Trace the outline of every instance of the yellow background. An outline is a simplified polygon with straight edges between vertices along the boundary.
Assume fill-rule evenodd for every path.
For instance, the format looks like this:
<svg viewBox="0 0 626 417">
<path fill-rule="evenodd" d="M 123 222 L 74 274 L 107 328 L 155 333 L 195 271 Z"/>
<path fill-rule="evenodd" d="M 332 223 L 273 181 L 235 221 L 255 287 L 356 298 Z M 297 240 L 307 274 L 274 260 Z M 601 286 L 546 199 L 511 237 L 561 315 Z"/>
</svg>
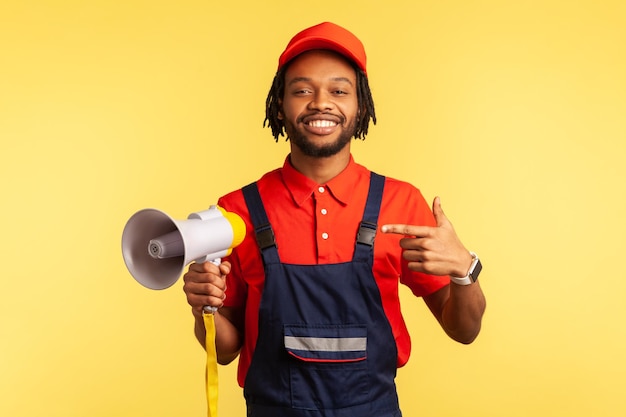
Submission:
<svg viewBox="0 0 626 417">
<path fill-rule="evenodd" d="M 153 206 L 179 218 L 212 205 L 221 194 L 240 187 L 282 163 L 289 144 L 273 142 L 269 129 L 262 129 L 264 102 L 279 55 L 289 38 L 302 28 L 328 19 L 347 27 L 361 37 L 368 51 L 370 80 L 379 119 L 366 141 L 352 144 L 356 160 L 381 173 L 410 181 L 430 200 L 437 194 L 465 244 L 480 254 L 485 266 L 481 281 L 488 300 L 483 332 L 472 346 L 457 345 L 445 336 L 420 301 L 403 292 L 403 306 L 415 345 L 410 363 L 397 376 L 405 416 L 623 416 L 626 412 L 626 324 L 626 275 L 623 262 L 626 251 L 626 3 L 622 1 L 285 1 L 3 1 L 0 7 L 0 258 L 0 416 L 205 416 L 204 354 L 192 335 L 192 318 L 179 282 L 167 291 L 150 291 L 137 284 L 124 267 L 119 242 L 125 221 L 137 210 Z M 242 395 L 234 380 L 235 365 L 220 368 L 220 416 L 245 416 Z"/>
</svg>

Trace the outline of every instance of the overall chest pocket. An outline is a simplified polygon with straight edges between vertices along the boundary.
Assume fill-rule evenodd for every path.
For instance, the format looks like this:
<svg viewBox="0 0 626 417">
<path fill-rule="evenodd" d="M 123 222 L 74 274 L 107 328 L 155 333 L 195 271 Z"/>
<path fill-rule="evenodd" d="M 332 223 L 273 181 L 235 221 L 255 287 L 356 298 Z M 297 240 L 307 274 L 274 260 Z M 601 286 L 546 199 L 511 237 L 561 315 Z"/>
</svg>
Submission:
<svg viewBox="0 0 626 417">
<path fill-rule="evenodd" d="M 284 325 L 284 346 L 289 356 L 289 369 L 292 407 L 312 410 L 342 408 L 362 404 L 368 402 L 369 378 L 367 355 L 367 325 Z"/>
</svg>

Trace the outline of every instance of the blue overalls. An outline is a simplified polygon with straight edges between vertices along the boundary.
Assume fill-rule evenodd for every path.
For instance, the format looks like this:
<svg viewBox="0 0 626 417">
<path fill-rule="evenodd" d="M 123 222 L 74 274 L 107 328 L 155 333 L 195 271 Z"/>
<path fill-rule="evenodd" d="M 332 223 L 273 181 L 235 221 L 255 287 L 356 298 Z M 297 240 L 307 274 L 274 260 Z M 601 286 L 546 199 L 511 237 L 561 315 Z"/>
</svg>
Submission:
<svg viewBox="0 0 626 417">
<path fill-rule="evenodd" d="M 248 417 L 401 417 L 395 385 L 397 349 L 390 325 L 383 310 L 380 293 L 372 272 L 374 241 L 385 178 L 372 172 L 368 198 L 357 238 L 353 260 L 347 263 L 314 265 L 297 265 L 281 263 L 271 228 L 255 182 L 242 189 L 248 206 L 265 267 L 265 283 L 259 310 L 259 326 L 258 339 L 244 386 Z"/>
</svg>

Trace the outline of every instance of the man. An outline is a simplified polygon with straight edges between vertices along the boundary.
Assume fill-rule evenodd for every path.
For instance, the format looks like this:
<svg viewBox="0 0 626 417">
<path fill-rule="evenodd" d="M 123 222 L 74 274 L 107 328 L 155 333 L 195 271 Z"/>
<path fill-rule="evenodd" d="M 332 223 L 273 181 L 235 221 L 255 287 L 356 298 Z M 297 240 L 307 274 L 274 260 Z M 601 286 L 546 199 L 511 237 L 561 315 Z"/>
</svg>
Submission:
<svg viewBox="0 0 626 417">
<path fill-rule="evenodd" d="M 267 121 L 276 139 L 285 133 L 290 142 L 290 152 L 282 168 L 269 172 L 255 183 L 222 197 L 218 205 L 241 216 L 246 223 L 247 237 L 219 267 L 210 263 L 192 264 L 184 277 L 184 290 L 195 317 L 195 335 L 204 344 L 203 305 L 220 307 L 215 315 L 217 360 L 224 365 L 239 357 L 238 380 L 244 390 L 249 416 L 267 417 L 294 416 L 361 416 L 400 417 L 395 382 L 396 368 L 405 364 L 409 357 L 410 339 L 399 308 L 398 281 L 408 286 L 416 296 L 422 297 L 446 333 L 457 342 L 471 343 L 479 333 L 486 302 L 476 279 L 481 268 L 478 258 L 463 246 L 436 197 L 431 210 L 418 190 L 410 184 L 375 174 L 354 162 L 350 152 L 351 138 L 365 138 L 370 120 L 376 121 L 366 71 L 366 54 L 360 41 L 349 31 L 331 23 L 323 23 L 297 33 L 283 52 L 267 102 Z"/>
</svg>

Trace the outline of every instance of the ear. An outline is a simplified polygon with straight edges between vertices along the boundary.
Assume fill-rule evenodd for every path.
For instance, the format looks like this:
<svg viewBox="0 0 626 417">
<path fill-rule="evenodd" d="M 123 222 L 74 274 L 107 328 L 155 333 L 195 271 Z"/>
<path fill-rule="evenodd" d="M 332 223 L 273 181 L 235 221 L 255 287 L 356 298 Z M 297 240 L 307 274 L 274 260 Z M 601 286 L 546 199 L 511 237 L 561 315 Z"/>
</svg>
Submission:
<svg viewBox="0 0 626 417">
<path fill-rule="evenodd" d="M 279 99 L 277 105 L 278 103 L 278 112 L 277 117 L 279 120 L 283 120 L 284 119 L 284 115 L 282 107 L 283 100 L 281 99 Z"/>
</svg>

